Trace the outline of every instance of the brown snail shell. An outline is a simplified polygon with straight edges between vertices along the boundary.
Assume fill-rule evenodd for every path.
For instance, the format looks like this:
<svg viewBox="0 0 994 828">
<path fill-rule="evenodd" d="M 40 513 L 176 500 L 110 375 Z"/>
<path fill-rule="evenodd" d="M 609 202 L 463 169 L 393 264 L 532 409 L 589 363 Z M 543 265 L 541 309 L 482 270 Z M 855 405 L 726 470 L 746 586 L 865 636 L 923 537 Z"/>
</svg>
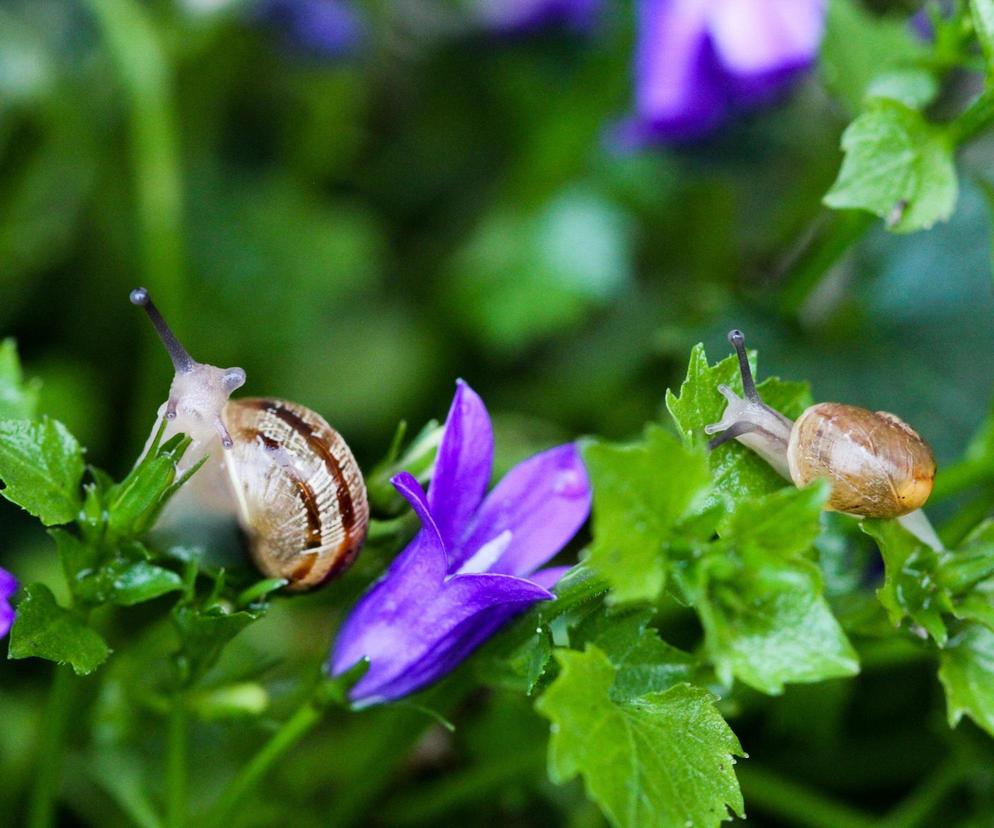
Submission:
<svg viewBox="0 0 994 828">
<path fill-rule="evenodd" d="M 369 514 L 366 491 L 361 471 L 345 441 L 320 415 L 298 404 L 277 399 L 251 398 L 228 401 L 222 413 L 224 424 L 233 438 L 224 460 L 238 505 L 238 519 L 249 537 L 251 553 L 257 567 L 268 576 L 288 579 L 288 589 L 299 591 L 313 588 L 343 572 L 354 561 L 365 538 Z"/>
<path fill-rule="evenodd" d="M 796 485 L 803 486 L 819 478 L 829 479 L 833 488 L 826 508 L 871 518 L 894 518 L 913 512 L 924 504 L 931 492 L 936 470 L 934 458 L 928 445 L 915 431 L 898 417 L 887 412 L 874 412 L 855 406 L 836 403 L 821 403 L 807 408 L 792 426 L 787 451 L 787 457 L 791 478 Z"/>
</svg>

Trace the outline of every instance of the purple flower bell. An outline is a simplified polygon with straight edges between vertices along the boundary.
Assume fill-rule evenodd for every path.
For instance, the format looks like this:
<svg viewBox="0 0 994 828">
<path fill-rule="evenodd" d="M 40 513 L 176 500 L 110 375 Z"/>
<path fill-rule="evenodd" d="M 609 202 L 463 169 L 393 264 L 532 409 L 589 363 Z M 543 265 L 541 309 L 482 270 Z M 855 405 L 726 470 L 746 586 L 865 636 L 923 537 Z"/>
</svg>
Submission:
<svg viewBox="0 0 994 828">
<path fill-rule="evenodd" d="M 526 34 L 552 26 L 561 26 L 582 32 L 591 30 L 597 23 L 603 9 L 602 0 L 475 0 L 476 14 L 484 26 L 494 31 L 510 34 Z"/>
<path fill-rule="evenodd" d="M 616 128 L 615 141 L 627 150 L 658 141 L 680 141 L 700 136 L 713 129 L 736 110 L 767 103 L 814 63 L 823 34 L 827 0 L 638 0 L 638 38 L 634 68 L 636 89 L 635 113 Z"/>
<path fill-rule="evenodd" d="M 421 522 L 421 529 L 380 580 L 369 589 L 346 620 L 338 636 L 329 665 L 332 675 L 340 675 L 365 657 L 371 665 L 351 691 L 351 701 L 364 706 L 403 697 L 447 674 L 509 619 L 536 601 L 555 598 L 550 591 L 568 567 L 540 568 L 569 541 L 589 516 L 591 495 L 588 478 L 576 446 L 570 443 L 539 453 L 516 466 L 485 496 L 492 469 L 493 437 L 490 420 L 481 398 L 460 380 L 443 431 L 434 474 L 427 496 L 413 476 L 404 471 L 393 478 L 393 485 L 408 500 Z"/>
<path fill-rule="evenodd" d="M 0 638 L 6 635 L 14 622 L 15 612 L 9 601 L 16 591 L 18 587 L 18 583 L 12 574 L 0 567 Z"/>
<path fill-rule="evenodd" d="M 262 23 L 278 30 L 289 48 L 319 58 L 336 58 L 348 56 L 356 52 L 361 44 L 365 35 L 365 24 L 358 10 L 349 0 L 258 0 L 255 10 L 256 18 Z"/>
</svg>

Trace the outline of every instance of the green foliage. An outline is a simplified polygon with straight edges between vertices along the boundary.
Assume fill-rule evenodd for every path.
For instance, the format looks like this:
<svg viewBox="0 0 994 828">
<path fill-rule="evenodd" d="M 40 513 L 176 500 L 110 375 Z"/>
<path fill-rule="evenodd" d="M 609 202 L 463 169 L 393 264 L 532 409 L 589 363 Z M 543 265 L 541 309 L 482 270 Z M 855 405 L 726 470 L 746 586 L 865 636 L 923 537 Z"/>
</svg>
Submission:
<svg viewBox="0 0 994 828">
<path fill-rule="evenodd" d="M 594 541 L 588 560 L 590 567 L 606 578 L 612 588 L 611 600 L 618 603 L 656 599 L 666 582 L 666 547 L 676 535 L 675 527 L 699 509 L 708 491 L 709 473 L 706 459 L 700 450 L 682 446 L 678 439 L 656 426 L 650 426 L 642 442 L 627 446 L 614 446 L 604 443 L 588 443 L 584 449 L 584 459 L 590 471 L 594 494 Z"/>
<path fill-rule="evenodd" d="M 970 0 L 970 7 L 975 30 L 987 60 L 988 68 L 988 73 L 994 72 L 994 0 Z"/>
<path fill-rule="evenodd" d="M 954 145 L 945 131 L 928 123 L 918 111 L 895 100 L 877 100 L 846 129 L 841 144 L 846 154 L 839 176 L 825 198 L 825 204 L 836 209 L 859 209 L 866 210 L 886 219 L 888 228 L 897 232 L 914 232 L 948 219 L 955 207 L 958 190 L 957 176 L 953 158 Z"/>
<path fill-rule="evenodd" d="M 58 605 L 50 589 L 43 584 L 32 584 L 26 588 L 24 597 L 17 606 L 17 616 L 10 634 L 9 658 L 15 659 L 37 657 L 72 666 L 77 675 L 86 675 L 97 669 L 109 656 L 110 650 L 106 642 L 75 613 Z"/>
<path fill-rule="evenodd" d="M 6 486 L 0 494 L 40 519 L 44 525 L 49 526 L 68 523 L 76 517 L 81 505 L 80 487 L 84 469 L 83 454 L 78 442 L 58 421 L 44 418 L 39 422 L 20 420 L 0 420 L 0 478 Z"/>
<path fill-rule="evenodd" d="M 729 817 L 729 809 L 742 816 L 744 807 L 732 767 L 735 755 L 743 755 L 738 741 L 713 705 L 713 697 L 705 690 L 684 683 L 632 697 L 613 696 L 618 673 L 607 656 L 592 644 L 583 652 L 557 651 L 561 674 L 537 703 L 537 710 L 554 723 L 549 752 L 549 772 L 554 781 L 562 783 L 582 774 L 590 797 L 599 803 L 612 824 L 626 828 L 646 826 L 715 826 Z"/>
<path fill-rule="evenodd" d="M 0 343 L 0 420 L 10 420 L 33 419 L 37 411 L 40 383 L 36 380 L 25 382 L 14 339 L 7 338 Z"/>
<path fill-rule="evenodd" d="M 945 689 L 950 727 L 955 727 L 965 714 L 994 737 L 994 631 L 979 624 L 966 624 L 951 639 L 948 646 L 942 651 L 939 677 Z"/>
</svg>

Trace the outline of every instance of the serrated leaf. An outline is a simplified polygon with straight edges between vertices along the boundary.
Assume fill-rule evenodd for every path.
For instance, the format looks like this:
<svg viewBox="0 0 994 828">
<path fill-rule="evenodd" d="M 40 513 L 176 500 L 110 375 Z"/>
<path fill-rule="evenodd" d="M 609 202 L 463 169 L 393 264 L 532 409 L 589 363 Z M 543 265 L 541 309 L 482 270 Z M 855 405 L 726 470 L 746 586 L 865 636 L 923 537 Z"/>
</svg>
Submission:
<svg viewBox="0 0 994 828">
<path fill-rule="evenodd" d="M 953 155 L 954 147 L 945 131 L 926 122 L 921 113 L 897 101 L 880 99 L 872 102 L 868 111 L 858 117 L 843 133 L 842 144 L 845 156 L 838 178 L 824 198 L 824 204 L 836 209 L 862 209 L 887 219 L 887 228 L 897 232 L 911 232 L 928 228 L 952 215 L 957 198 L 958 184 Z"/>
<path fill-rule="evenodd" d="M 82 451 L 78 443 L 63 425 L 55 420 L 44 418 L 39 422 L 0 420 L 0 478 L 6 485 L 0 494 L 40 519 L 47 526 L 64 524 L 74 520 L 81 506 L 80 486 L 84 468 Z"/>
<path fill-rule="evenodd" d="M 621 828 L 648 828 L 692 825 L 701 828 L 716 826 L 729 817 L 729 809 L 742 816 L 744 804 L 733 769 L 734 755 L 743 755 L 737 739 L 715 708 L 713 697 L 705 690 L 684 683 L 622 702 L 611 698 L 617 673 L 605 653 L 591 645 L 583 653 L 565 650 L 555 653 L 562 672 L 536 703 L 536 710 L 553 722 L 549 750 L 549 777 L 561 784 L 581 774 L 590 798 L 596 801 L 612 824 Z"/>
<path fill-rule="evenodd" d="M 922 628 L 942 647 L 946 642 L 947 632 L 942 614 L 953 610 L 948 591 L 937 579 L 938 554 L 893 520 L 863 520 L 860 528 L 875 540 L 880 550 L 885 565 L 885 581 L 876 594 L 895 627 L 907 618 Z"/>
<path fill-rule="evenodd" d="M 74 613 L 58 605 L 51 591 L 44 584 L 36 583 L 26 588 L 24 597 L 18 605 L 16 618 L 10 634 L 9 655 L 11 659 L 37 657 L 63 664 L 70 664 L 77 675 L 85 675 L 92 672 L 104 662 L 111 651 L 101 636 Z"/>
<path fill-rule="evenodd" d="M 587 444 L 583 449 L 584 460 L 591 477 L 594 492 L 593 515 L 593 543 L 587 564 L 611 584 L 610 602 L 653 600 L 661 593 L 666 577 L 665 548 L 676 525 L 701 505 L 707 493 L 710 476 L 706 459 L 701 450 L 682 445 L 678 439 L 657 426 L 649 426 L 642 442 L 625 446 L 596 442 Z"/>
<path fill-rule="evenodd" d="M 988 73 L 994 72 L 994 0 L 970 0 L 970 4 L 975 30 L 984 52 L 988 66 Z"/>
<path fill-rule="evenodd" d="M 719 677 L 726 685 L 734 677 L 765 693 L 779 694 L 786 683 L 803 683 L 854 675 L 860 670 L 856 654 L 822 594 L 819 572 L 814 565 L 803 561 L 777 562 L 771 558 L 761 566 L 745 567 L 729 580 L 712 580 L 697 606 L 705 632 L 705 642 Z"/>
<path fill-rule="evenodd" d="M 182 646 L 181 665 L 188 681 L 192 682 L 198 679 L 210 669 L 220 656 L 222 650 L 234 637 L 254 621 L 261 617 L 261 613 L 245 611 L 229 612 L 222 606 L 215 605 L 205 609 L 183 605 L 175 608 L 172 613 L 173 622 L 181 638 Z"/>
<path fill-rule="evenodd" d="M 713 365 L 709 365 L 703 345 L 699 344 L 692 350 L 686 378 L 682 384 L 678 395 L 668 390 L 666 396 L 666 405 L 679 430 L 690 443 L 703 443 L 706 439 L 703 430 L 705 425 L 719 421 L 727 403 L 718 391 L 718 386 L 724 384 L 741 394 L 742 385 L 736 356 L 730 356 Z M 756 454 L 734 440 L 708 453 L 714 492 L 735 497 L 765 494 L 789 484 Z M 757 388 L 767 405 L 792 419 L 798 417 L 812 402 L 807 384 L 781 381 L 777 378 L 766 378 Z M 756 352 L 750 352 L 750 366 L 756 372 Z"/>
<path fill-rule="evenodd" d="M 40 383 L 33 381 L 25 383 L 15 342 L 9 338 L 0 343 L 0 419 L 34 419 L 37 411 Z"/>
<path fill-rule="evenodd" d="M 738 502 L 735 509 L 719 524 L 718 533 L 721 537 L 733 539 L 739 554 L 745 556 L 754 550 L 765 556 L 774 551 L 782 560 L 797 556 L 811 549 L 821 530 L 821 514 L 831 489 L 827 481 L 817 481 L 803 489 L 785 488 L 762 497 L 746 499 Z"/>
<path fill-rule="evenodd" d="M 950 726 L 955 727 L 965 714 L 994 737 L 994 631 L 978 624 L 969 624 L 953 637 L 941 654 L 939 677 L 944 687 L 947 701 L 947 713 Z"/>
</svg>

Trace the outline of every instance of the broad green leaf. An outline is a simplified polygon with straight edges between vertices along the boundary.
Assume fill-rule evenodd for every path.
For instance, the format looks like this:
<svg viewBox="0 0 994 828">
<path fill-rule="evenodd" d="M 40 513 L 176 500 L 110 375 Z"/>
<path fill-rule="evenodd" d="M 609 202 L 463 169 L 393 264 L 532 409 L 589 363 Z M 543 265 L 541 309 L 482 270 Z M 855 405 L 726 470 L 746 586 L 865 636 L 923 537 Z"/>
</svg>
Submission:
<svg viewBox="0 0 994 828">
<path fill-rule="evenodd" d="M 876 594 L 895 627 L 906 618 L 926 631 L 941 647 L 946 643 L 947 631 L 942 614 L 953 610 L 947 589 L 938 580 L 936 574 L 939 561 L 937 553 L 893 520 L 864 520 L 861 524 L 862 530 L 876 541 L 884 561 L 885 581 Z"/>
<path fill-rule="evenodd" d="M 814 565 L 803 561 L 780 563 L 771 558 L 760 567 L 745 567 L 729 580 L 715 580 L 708 585 L 706 595 L 699 601 L 698 609 L 705 632 L 706 645 L 720 679 L 728 685 L 734 677 L 765 693 L 779 694 L 786 683 L 803 683 L 856 674 L 859 670 L 858 658 L 822 594 L 819 572 Z"/>
<path fill-rule="evenodd" d="M 668 389 L 666 396 L 666 405 L 678 428 L 689 442 L 705 442 L 704 426 L 721 418 L 726 402 L 717 389 L 723 383 L 741 394 L 742 386 L 736 356 L 729 356 L 713 366 L 709 366 L 703 345 L 699 344 L 692 350 L 686 378 L 677 395 Z M 734 440 L 709 453 L 709 460 L 715 491 L 735 496 L 765 494 L 789 484 L 757 455 Z M 776 378 L 768 378 L 757 386 L 766 404 L 792 419 L 798 417 L 811 402 L 807 384 L 782 381 Z M 755 352 L 750 354 L 750 362 L 755 373 Z"/>
<path fill-rule="evenodd" d="M 7 338 L 0 343 L 0 419 L 33 419 L 36 415 L 40 383 L 36 380 L 25 383 L 14 340 Z"/>
<path fill-rule="evenodd" d="M 44 584 L 36 583 L 26 588 L 24 597 L 16 608 L 16 618 L 10 634 L 9 657 L 13 659 L 36 657 L 47 659 L 61 664 L 69 664 L 78 675 L 89 674 L 102 664 L 110 654 L 110 650 L 101 636 L 74 613 L 58 605 L 51 591 Z"/>
<path fill-rule="evenodd" d="M 980 624 L 969 624 L 949 640 L 947 647 L 942 651 L 939 677 L 945 689 L 949 724 L 954 728 L 965 714 L 994 737 L 994 631 Z"/>
<path fill-rule="evenodd" d="M 554 782 L 563 783 L 582 774 L 589 797 L 598 803 L 611 823 L 619 828 L 648 828 L 692 825 L 698 828 L 717 825 L 730 817 L 729 809 L 742 816 L 744 805 L 733 769 L 734 755 L 743 755 L 737 739 L 715 708 L 713 697 L 705 690 L 684 683 L 620 702 L 611 698 L 617 672 L 606 655 L 596 647 L 589 645 L 585 652 L 562 650 L 555 653 L 562 672 L 535 705 L 538 711 L 553 722 L 549 753 L 549 775 Z"/>
<path fill-rule="evenodd" d="M 897 232 L 910 232 L 931 227 L 937 221 L 948 219 L 955 207 L 958 186 L 953 154 L 954 148 L 945 131 L 926 122 L 919 112 L 897 101 L 877 100 L 846 129 L 841 142 L 845 157 L 838 178 L 824 198 L 825 204 L 836 209 L 862 209 L 887 219 L 888 228 Z"/>
<path fill-rule="evenodd" d="M 895 100 L 913 109 L 921 110 L 933 101 L 939 92 L 940 86 L 936 76 L 929 70 L 919 67 L 904 67 L 877 75 L 867 87 L 866 94 L 868 98 L 878 98 Z"/>
<path fill-rule="evenodd" d="M 183 605 L 175 608 L 172 613 L 173 622 L 182 640 L 182 654 L 178 657 L 186 679 L 193 683 L 211 668 L 220 656 L 222 650 L 238 633 L 261 616 L 260 612 L 239 611 L 227 612 L 223 606 L 215 605 L 204 609 Z"/>
<path fill-rule="evenodd" d="M 975 30 L 984 52 L 987 61 L 989 73 L 994 72 L 994 0 L 970 0 L 970 4 Z"/>
<path fill-rule="evenodd" d="M 692 681 L 697 664 L 693 656 L 667 644 L 659 638 L 657 631 L 648 625 L 652 617 L 650 609 L 617 613 L 594 613 L 579 626 L 571 643 L 578 648 L 586 643 L 592 644 L 606 654 L 617 672 L 611 690 L 611 698 L 616 701 L 627 701 L 651 692 L 661 692 L 679 683 Z"/>
<path fill-rule="evenodd" d="M 610 582 L 611 589 L 610 602 L 625 602 L 655 599 L 662 591 L 666 575 L 665 550 L 676 525 L 701 505 L 707 494 L 710 477 L 706 458 L 700 450 L 685 446 L 675 437 L 657 426 L 650 426 L 642 442 L 625 446 L 594 442 L 584 446 L 583 455 L 593 483 L 593 542 L 588 565 Z"/>
<path fill-rule="evenodd" d="M 782 560 L 794 557 L 810 551 L 821 530 L 821 513 L 830 492 L 828 481 L 818 481 L 802 489 L 785 488 L 764 496 L 738 501 L 735 509 L 719 525 L 718 532 L 721 537 L 732 539 L 740 555 L 746 556 L 754 550 L 765 556 L 774 551 Z"/>
<path fill-rule="evenodd" d="M 0 478 L 6 486 L 0 494 L 40 519 L 47 526 L 67 523 L 75 519 L 81 505 L 80 485 L 84 469 L 82 451 L 78 443 L 63 425 L 57 421 L 45 418 L 39 422 L 0 420 Z"/>
<path fill-rule="evenodd" d="M 117 605 L 128 606 L 152 600 L 170 592 L 182 590 L 184 584 L 180 576 L 176 573 L 144 561 L 140 561 L 122 566 L 118 566 L 113 569 L 110 593 L 110 600 Z"/>
</svg>

